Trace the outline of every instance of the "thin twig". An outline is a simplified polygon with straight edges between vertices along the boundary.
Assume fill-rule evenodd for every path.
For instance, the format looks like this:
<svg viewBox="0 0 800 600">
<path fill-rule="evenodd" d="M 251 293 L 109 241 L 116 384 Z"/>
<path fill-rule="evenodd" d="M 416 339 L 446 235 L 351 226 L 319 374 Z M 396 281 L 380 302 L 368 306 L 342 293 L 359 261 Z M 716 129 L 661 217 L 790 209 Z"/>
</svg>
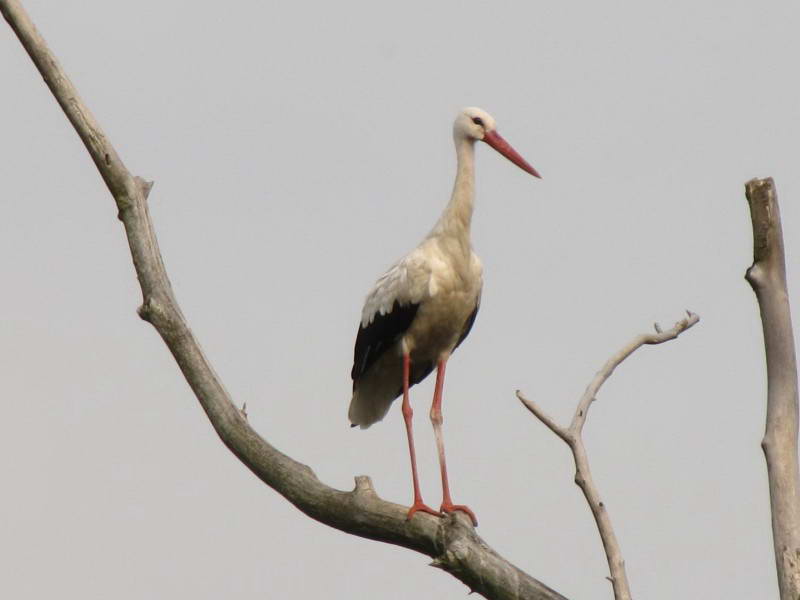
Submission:
<svg viewBox="0 0 800 600">
<path fill-rule="evenodd" d="M 432 557 L 436 566 L 446 571 L 486 598 L 506 599 L 559 600 L 562 596 L 513 565 L 490 548 L 477 534 L 467 518 L 459 515 L 444 519 L 422 514 L 406 521 L 407 507 L 381 500 L 365 478 L 358 479 L 355 491 L 341 491 L 323 484 L 310 468 L 281 453 L 260 436 L 248 423 L 242 411 L 235 405 L 201 349 L 179 308 L 166 273 L 147 206 L 147 197 L 152 185 L 129 172 L 20 4 L 17 0 L 0 0 L 0 9 L 84 143 L 116 202 L 127 236 L 143 299 L 139 315 L 153 325 L 167 345 L 221 440 L 253 473 L 310 517 L 347 533 L 408 548 Z"/>
<path fill-rule="evenodd" d="M 625 359 L 643 345 L 657 345 L 675 339 L 678 335 L 698 322 L 700 317 L 687 310 L 687 316 L 675 324 L 670 330 L 660 331 L 656 327 L 656 332 L 638 335 L 609 359 L 587 387 L 577 407 L 569 429 L 580 433 L 587 418 L 589 409 L 599 389 L 612 374 L 618 365 L 622 363 Z"/>
<path fill-rule="evenodd" d="M 698 322 L 700 318 L 687 310 L 687 316 L 665 332 L 656 324 L 654 333 L 638 335 L 609 359 L 587 387 L 578 404 L 569 427 L 565 428 L 560 426 L 539 407 L 534 401 L 527 399 L 521 391 L 517 390 L 517 397 L 527 409 L 569 446 L 572 452 L 576 470 L 575 482 L 580 488 L 591 510 L 599 531 L 609 567 L 615 600 L 631 600 L 631 594 L 622 554 L 606 507 L 592 478 L 588 457 L 582 437 L 582 431 L 588 415 L 589 408 L 603 384 L 611 375 L 619 364 L 642 345 L 660 344 L 673 339 Z"/>
</svg>

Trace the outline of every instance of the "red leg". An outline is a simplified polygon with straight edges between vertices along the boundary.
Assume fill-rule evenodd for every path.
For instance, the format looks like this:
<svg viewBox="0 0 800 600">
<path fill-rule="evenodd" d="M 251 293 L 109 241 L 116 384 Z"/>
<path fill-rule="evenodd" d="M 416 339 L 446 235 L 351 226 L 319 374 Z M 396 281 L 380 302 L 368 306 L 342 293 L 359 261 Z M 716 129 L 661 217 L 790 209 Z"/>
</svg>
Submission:
<svg viewBox="0 0 800 600">
<path fill-rule="evenodd" d="M 477 526 L 477 520 L 471 509 L 464 505 L 454 505 L 451 499 L 448 480 L 445 456 L 443 437 L 441 428 L 443 421 L 441 410 L 443 386 L 447 359 L 446 358 L 439 361 L 437 371 L 437 377 L 433 402 L 431 409 L 430 416 L 433 425 L 438 452 L 441 474 L 443 494 L 443 500 L 440 510 L 445 513 L 450 513 L 457 510 L 466 513 L 470 518 L 474 526 Z"/>
<path fill-rule="evenodd" d="M 439 512 L 427 506 L 422 500 L 420 492 L 417 471 L 415 449 L 413 440 L 412 421 L 413 411 L 410 404 L 409 397 L 410 357 L 408 353 L 403 353 L 403 392 L 402 413 L 404 418 L 407 434 L 412 473 L 414 497 L 414 501 L 407 514 L 407 520 L 411 519 L 414 514 L 418 511 L 426 512 L 437 516 L 441 516 Z"/>
</svg>

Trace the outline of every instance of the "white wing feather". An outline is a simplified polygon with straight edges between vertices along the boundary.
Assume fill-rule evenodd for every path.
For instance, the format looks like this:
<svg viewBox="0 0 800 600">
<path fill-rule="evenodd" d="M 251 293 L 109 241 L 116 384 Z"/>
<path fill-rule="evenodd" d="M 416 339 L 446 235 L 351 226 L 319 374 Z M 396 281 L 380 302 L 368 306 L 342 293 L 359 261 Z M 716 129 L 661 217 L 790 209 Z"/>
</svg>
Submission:
<svg viewBox="0 0 800 600">
<path fill-rule="evenodd" d="M 375 314 L 386 314 L 391 311 L 393 306 L 396 301 L 402 305 L 409 304 L 418 304 L 435 293 L 435 281 L 432 276 L 433 268 L 431 253 L 427 243 L 423 243 L 393 265 L 380 277 L 366 299 L 362 313 L 362 327 L 366 327 L 374 318 Z"/>
</svg>

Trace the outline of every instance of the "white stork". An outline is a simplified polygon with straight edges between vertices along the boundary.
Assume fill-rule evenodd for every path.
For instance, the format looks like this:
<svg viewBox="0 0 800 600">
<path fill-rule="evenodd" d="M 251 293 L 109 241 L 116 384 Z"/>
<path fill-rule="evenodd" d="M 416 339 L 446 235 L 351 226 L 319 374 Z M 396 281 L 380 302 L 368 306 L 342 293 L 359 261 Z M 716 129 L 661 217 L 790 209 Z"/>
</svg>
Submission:
<svg viewBox="0 0 800 600">
<path fill-rule="evenodd" d="M 348 415 L 353 426 L 368 427 L 385 416 L 392 402 L 402 393 L 402 410 L 407 434 L 412 473 L 414 500 L 407 514 L 408 520 L 418 511 L 439 515 L 457 510 L 465 512 L 476 526 L 478 521 L 467 506 L 453 504 L 449 489 L 442 432 L 442 390 L 447 360 L 469 333 L 478 312 L 482 287 L 482 265 L 471 245 L 470 228 L 474 202 L 474 142 L 483 141 L 531 175 L 541 177 L 497 132 L 494 118 L 479 108 L 471 107 L 461 110 L 454 123 L 453 132 L 457 157 L 457 172 L 451 199 L 433 229 L 417 247 L 393 265 L 377 282 L 366 298 L 355 346 L 352 372 L 353 392 Z M 424 504 L 419 487 L 412 430 L 412 409 L 409 402 L 409 387 L 423 380 L 436 366 L 437 372 L 436 386 L 430 414 L 438 450 L 443 492 L 440 513 Z"/>
</svg>

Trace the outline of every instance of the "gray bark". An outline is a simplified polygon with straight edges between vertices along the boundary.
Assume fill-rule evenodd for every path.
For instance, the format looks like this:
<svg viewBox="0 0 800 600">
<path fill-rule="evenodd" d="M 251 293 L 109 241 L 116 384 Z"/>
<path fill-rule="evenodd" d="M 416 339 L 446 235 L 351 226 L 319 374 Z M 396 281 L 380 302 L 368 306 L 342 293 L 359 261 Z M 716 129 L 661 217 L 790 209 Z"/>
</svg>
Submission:
<svg viewBox="0 0 800 600">
<path fill-rule="evenodd" d="M 357 477 L 354 491 L 341 491 L 323 484 L 309 467 L 294 460 L 272 446 L 250 427 L 243 413 L 235 406 L 204 354 L 181 312 L 166 273 L 147 206 L 147 197 L 152 185 L 129 172 L 17 0 L 0 0 L 0 11 L 11 26 L 80 137 L 116 202 L 126 232 L 133 261 L 143 295 L 139 315 L 153 325 L 167 345 L 221 440 L 254 474 L 311 518 L 350 534 L 402 546 L 432 557 L 432 565 L 449 573 L 486 598 L 505 599 L 559 600 L 562 596 L 508 562 L 493 550 L 477 535 L 467 517 L 457 514 L 444 518 L 421 514 L 406 521 L 407 508 L 379 499 L 367 477 Z"/>
<path fill-rule="evenodd" d="M 750 209 L 754 240 L 754 262 L 747 271 L 746 278 L 757 298 L 761 315 L 767 366 L 767 410 L 766 429 L 762 444 L 767 464 L 775 557 L 781 600 L 797 600 L 800 596 L 800 477 L 798 467 L 798 399 L 796 358 L 786 279 L 784 248 L 780 215 L 775 186 L 771 178 L 750 180 L 746 184 L 746 194 Z"/>
<path fill-rule="evenodd" d="M 604 383 L 624 360 L 643 345 L 656 345 L 675 339 L 682 333 L 700 321 L 697 315 L 687 311 L 687 317 L 676 323 L 670 330 L 662 331 L 659 326 L 655 325 L 656 332 L 637 336 L 611 357 L 597 373 L 586 389 L 577 406 L 571 424 L 567 427 L 560 426 L 535 402 L 528 399 L 518 390 L 516 395 L 527 409 L 568 445 L 573 455 L 576 470 L 575 482 L 581 489 L 594 517 L 607 559 L 615 600 L 631 600 L 632 596 L 622 553 L 608 510 L 602 499 L 592 476 L 589 461 L 582 434 L 591 406 Z"/>
</svg>

